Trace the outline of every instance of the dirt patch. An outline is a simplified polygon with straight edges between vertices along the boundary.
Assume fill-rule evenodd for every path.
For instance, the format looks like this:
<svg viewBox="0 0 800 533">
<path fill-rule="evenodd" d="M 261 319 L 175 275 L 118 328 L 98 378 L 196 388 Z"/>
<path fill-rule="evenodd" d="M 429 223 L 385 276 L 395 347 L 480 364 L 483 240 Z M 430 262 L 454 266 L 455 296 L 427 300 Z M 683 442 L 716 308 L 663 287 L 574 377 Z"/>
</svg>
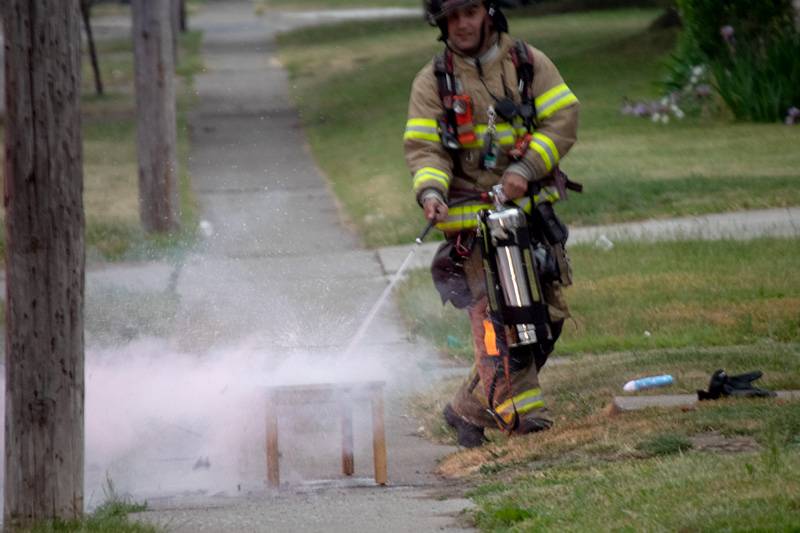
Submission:
<svg viewBox="0 0 800 533">
<path fill-rule="evenodd" d="M 759 451 L 760 447 L 754 438 L 749 436 L 739 436 L 727 437 L 717 432 L 709 432 L 696 435 L 689 438 L 693 449 L 696 451 L 703 451 L 719 453 L 741 453 Z"/>
</svg>

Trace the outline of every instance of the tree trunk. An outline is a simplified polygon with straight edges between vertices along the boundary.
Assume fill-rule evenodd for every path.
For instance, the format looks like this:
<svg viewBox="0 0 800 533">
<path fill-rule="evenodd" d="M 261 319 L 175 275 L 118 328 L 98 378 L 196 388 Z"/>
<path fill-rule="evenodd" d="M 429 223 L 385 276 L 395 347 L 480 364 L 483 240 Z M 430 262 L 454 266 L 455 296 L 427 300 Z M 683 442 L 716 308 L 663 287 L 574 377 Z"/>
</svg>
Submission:
<svg viewBox="0 0 800 533">
<path fill-rule="evenodd" d="M 96 49 L 91 25 L 90 16 L 92 0 L 81 0 L 80 4 L 82 17 L 87 40 L 94 77 L 96 93 L 98 96 L 102 96 L 104 92 Z"/>
<path fill-rule="evenodd" d="M 793 0 L 793 5 L 795 12 L 795 24 L 796 30 L 800 32 L 800 0 Z"/>
<path fill-rule="evenodd" d="M 80 110 L 81 22 L 78 0 L 4 0 L 3 20 L 5 43 L 5 178 L 4 201 L 6 212 L 6 347 L 4 524 L 7 529 L 30 525 L 34 521 L 58 518 L 68 520 L 81 517 L 83 509 L 84 435 L 84 233 L 82 155 Z"/>
<path fill-rule="evenodd" d="M 179 0 L 179 30 L 183 33 L 188 31 L 188 26 L 186 6 L 186 0 Z"/>
<path fill-rule="evenodd" d="M 171 8 L 170 15 L 171 27 L 171 31 L 173 51 L 173 63 L 176 67 L 178 65 L 179 55 L 178 45 L 180 32 L 181 0 L 170 0 Z"/>
<path fill-rule="evenodd" d="M 171 22 L 171 0 L 132 0 L 134 50 L 135 54 L 135 84 L 137 108 L 137 127 L 139 174 L 140 216 L 144 228 L 148 233 L 176 231 L 179 227 L 180 213 L 176 147 L 176 127 L 174 73 Z"/>
</svg>

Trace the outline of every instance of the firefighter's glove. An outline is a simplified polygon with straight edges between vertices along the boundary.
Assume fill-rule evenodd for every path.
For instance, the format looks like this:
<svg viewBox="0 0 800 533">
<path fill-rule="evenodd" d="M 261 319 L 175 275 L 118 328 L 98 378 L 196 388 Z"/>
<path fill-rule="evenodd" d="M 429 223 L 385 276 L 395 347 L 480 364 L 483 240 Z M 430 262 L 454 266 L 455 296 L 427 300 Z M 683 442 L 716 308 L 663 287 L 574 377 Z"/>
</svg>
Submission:
<svg viewBox="0 0 800 533">
<path fill-rule="evenodd" d="M 739 397 L 776 397 L 775 392 L 753 386 L 753 382 L 762 377 L 763 373 L 760 371 L 755 371 L 747 373 L 730 376 L 723 370 L 719 369 L 712 374 L 709 384 L 708 391 L 698 390 L 697 392 L 699 400 L 710 400 L 728 396 Z"/>
<path fill-rule="evenodd" d="M 509 199 L 514 200 L 526 196 L 527 194 L 529 182 L 520 174 L 513 172 L 506 172 L 503 176 L 502 181 L 503 191 Z"/>
<path fill-rule="evenodd" d="M 429 196 L 423 199 L 422 207 L 423 207 L 425 218 L 430 221 L 434 221 L 438 223 L 443 222 L 447 219 L 448 211 L 448 207 L 438 196 Z"/>
</svg>

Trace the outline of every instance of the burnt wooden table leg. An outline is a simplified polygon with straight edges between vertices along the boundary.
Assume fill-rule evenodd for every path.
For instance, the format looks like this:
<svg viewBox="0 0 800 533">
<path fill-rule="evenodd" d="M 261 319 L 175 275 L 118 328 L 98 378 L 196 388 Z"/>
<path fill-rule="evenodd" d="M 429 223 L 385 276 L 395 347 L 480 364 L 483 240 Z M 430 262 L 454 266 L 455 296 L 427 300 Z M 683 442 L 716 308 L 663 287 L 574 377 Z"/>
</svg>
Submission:
<svg viewBox="0 0 800 533">
<path fill-rule="evenodd" d="M 387 459 L 385 434 L 384 413 L 383 391 L 382 387 L 376 387 L 372 392 L 371 404 L 372 410 L 373 438 L 373 447 L 375 478 L 376 483 L 382 485 L 387 485 Z"/>
<path fill-rule="evenodd" d="M 268 485 L 275 488 L 279 487 L 280 483 L 279 470 L 278 428 L 277 409 L 277 405 L 273 402 L 272 398 L 267 399 L 266 414 L 266 445 L 267 473 Z"/>
<path fill-rule="evenodd" d="M 351 476 L 354 472 L 354 461 L 353 452 L 354 446 L 353 435 L 352 404 L 346 399 L 340 401 L 342 431 L 342 470 L 344 475 Z"/>
</svg>

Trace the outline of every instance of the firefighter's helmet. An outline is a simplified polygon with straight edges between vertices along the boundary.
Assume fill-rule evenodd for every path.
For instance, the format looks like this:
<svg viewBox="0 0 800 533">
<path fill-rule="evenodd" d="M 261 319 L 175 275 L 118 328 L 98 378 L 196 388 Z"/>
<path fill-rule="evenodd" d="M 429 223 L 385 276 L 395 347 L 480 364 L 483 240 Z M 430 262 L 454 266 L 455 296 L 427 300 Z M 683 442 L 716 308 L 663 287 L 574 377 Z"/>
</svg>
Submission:
<svg viewBox="0 0 800 533">
<path fill-rule="evenodd" d="M 439 26 L 443 39 L 447 39 L 447 15 L 452 11 L 461 7 L 480 3 L 482 2 L 486 8 L 495 30 L 500 33 L 508 31 L 508 24 L 505 16 L 500 9 L 497 0 L 423 0 L 426 19 L 431 26 Z"/>
</svg>

